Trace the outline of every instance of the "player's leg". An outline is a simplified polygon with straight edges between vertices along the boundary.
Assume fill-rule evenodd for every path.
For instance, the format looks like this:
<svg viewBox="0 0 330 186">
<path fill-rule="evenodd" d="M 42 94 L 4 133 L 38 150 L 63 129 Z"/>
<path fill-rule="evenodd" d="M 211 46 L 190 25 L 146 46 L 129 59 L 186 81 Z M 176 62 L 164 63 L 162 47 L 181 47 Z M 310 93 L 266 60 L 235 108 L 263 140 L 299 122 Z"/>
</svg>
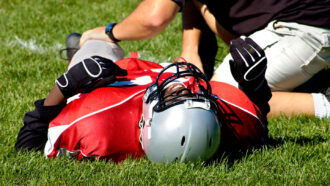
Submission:
<svg viewBox="0 0 330 186">
<path fill-rule="evenodd" d="M 85 42 L 85 43 L 75 54 L 72 59 L 69 65 L 69 68 L 73 66 L 84 59 L 93 56 L 100 56 L 111 60 L 114 61 L 124 58 L 124 50 L 117 44 L 105 41 L 99 40 L 89 40 Z"/>
<path fill-rule="evenodd" d="M 215 81 L 224 82 L 232 85 L 236 87 L 238 87 L 238 85 L 237 81 L 233 78 L 230 68 L 229 61 L 232 60 L 233 60 L 231 54 L 229 53 L 224 59 L 223 61 L 218 67 L 212 77 L 211 80 Z"/>
<path fill-rule="evenodd" d="M 330 30 L 317 28 L 293 23 L 278 23 L 272 22 L 266 28 L 251 35 L 250 37 L 264 49 L 268 60 L 268 65 L 266 73 L 266 78 L 272 90 L 290 91 L 310 79 L 314 75 L 330 64 L 330 41 L 326 38 L 330 38 Z M 231 75 L 229 67 L 229 61 L 231 57 L 229 54 L 218 68 L 213 79 L 226 82 L 235 85 L 237 85 Z"/>
<path fill-rule="evenodd" d="M 77 33 L 72 33 L 67 36 L 66 41 L 66 48 L 61 50 L 60 51 L 60 58 L 70 61 L 69 68 L 71 67 L 82 60 L 82 59 L 90 57 L 94 55 L 96 55 L 109 59 L 113 61 L 116 61 L 123 58 L 124 56 L 124 50 L 117 44 L 110 42 L 98 40 L 90 40 L 92 41 L 85 44 L 80 48 L 79 44 L 81 36 L 81 34 Z M 66 57 L 63 57 L 63 54 L 65 50 L 66 52 Z"/>
<path fill-rule="evenodd" d="M 303 25 L 293 24 L 286 25 L 286 23 L 280 23 L 286 27 L 281 29 L 273 27 L 272 23 L 265 29 L 250 35 L 265 51 L 268 61 L 268 65 L 266 73 L 266 78 L 273 91 L 275 90 L 290 91 L 299 85 L 311 78 L 315 74 L 325 68 L 330 62 L 330 48 L 329 42 L 326 38 L 330 37 L 330 32 L 325 29 L 320 29 L 312 27 L 307 27 Z M 232 76 L 230 71 L 229 62 L 232 56 L 228 55 L 216 71 L 212 79 L 229 83 L 237 87 L 237 83 Z M 271 101 L 269 106 L 273 107 L 273 112 L 281 103 L 283 107 L 292 106 L 292 105 L 282 99 L 276 99 L 278 95 L 274 94 L 272 99 L 277 101 Z M 325 101 L 317 105 L 326 105 L 325 99 L 318 99 Z M 299 100 L 300 97 L 298 93 L 297 96 L 298 101 L 296 103 L 300 102 L 304 99 Z M 292 113 L 290 110 L 284 109 L 283 112 L 288 111 L 288 115 Z M 315 97 L 310 94 L 308 96 L 315 101 Z M 309 104 L 311 109 L 314 110 L 313 104 Z M 321 81 L 330 81 L 326 78 Z M 297 29 L 290 28 L 292 27 L 297 27 Z"/>
<path fill-rule="evenodd" d="M 275 22 L 266 28 L 265 35 L 269 38 L 273 38 L 276 43 L 266 43 L 265 48 L 266 55 L 268 59 L 268 67 L 266 73 L 266 78 L 273 91 L 279 90 L 290 91 L 299 86 L 299 85 L 308 84 L 308 80 L 312 79 L 315 74 L 323 72 L 327 73 L 328 71 L 324 70 L 330 63 L 330 42 L 328 39 L 330 36 L 330 30 L 326 29 L 312 27 L 294 23 Z M 309 94 L 295 93 L 277 93 L 273 92 L 273 96 L 270 102 L 271 109 L 271 113 L 275 113 L 279 114 L 278 110 L 288 115 L 298 114 L 302 113 L 319 117 L 329 117 L 330 104 L 325 95 L 320 93 Z M 324 83 L 318 82 L 316 86 L 320 86 L 318 90 L 324 90 L 324 86 L 329 87 L 329 75 L 323 74 L 322 78 L 317 78 Z M 257 35 L 264 34 L 261 32 L 253 34 L 250 36 L 263 45 L 265 41 L 261 41 Z"/>
<path fill-rule="evenodd" d="M 258 43 L 264 44 L 259 38 L 265 38 L 258 35 L 263 35 L 265 31 L 268 38 L 274 38 L 274 43 L 265 43 L 271 46 L 264 46 L 267 58 L 268 58 L 268 68 L 266 74 L 266 78 L 270 86 L 273 90 L 290 91 L 308 80 L 320 71 L 330 64 L 330 41 L 326 38 L 330 37 L 330 30 L 322 29 L 293 23 L 273 22 L 263 31 L 257 32 L 249 36 L 252 38 Z"/>
<path fill-rule="evenodd" d="M 282 92 L 281 92 L 273 92 L 272 95 L 273 95 L 269 103 L 271 107 L 270 106 L 270 111 L 268 115 L 268 117 L 278 116 L 283 115 L 288 116 L 292 116 L 300 114 L 304 114 L 309 116 L 313 116 L 315 115 L 314 108 L 313 98 L 311 94 L 305 93 Z M 287 104 L 282 104 L 285 103 Z"/>
<path fill-rule="evenodd" d="M 273 92 L 273 95 L 270 101 L 270 111 L 268 117 L 278 116 L 283 115 L 288 116 L 292 116 L 302 114 L 309 116 L 315 116 L 319 118 L 323 118 L 330 117 L 330 102 L 324 94 L 318 93 L 309 94 L 309 93 L 284 92 L 283 92 Z"/>
</svg>

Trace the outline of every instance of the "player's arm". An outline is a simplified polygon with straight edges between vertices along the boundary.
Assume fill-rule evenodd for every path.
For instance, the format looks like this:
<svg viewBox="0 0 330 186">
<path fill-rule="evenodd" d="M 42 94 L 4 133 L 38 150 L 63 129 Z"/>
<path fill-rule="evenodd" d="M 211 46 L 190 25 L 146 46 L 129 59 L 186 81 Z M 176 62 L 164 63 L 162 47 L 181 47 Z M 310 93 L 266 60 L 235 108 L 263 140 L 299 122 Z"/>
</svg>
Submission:
<svg viewBox="0 0 330 186">
<path fill-rule="evenodd" d="M 18 134 L 17 139 L 15 146 L 16 150 L 35 150 L 42 151 L 47 140 L 47 134 L 48 130 L 49 122 L 57 116 L 65 106 L 65 103 L 62 104 L 45 106 L 44 99 L 35 102 L 35 110 L 30 112 L 26 113 L 23 120 L 24 126 L 20 130 Z"/>
<path fill-rule="evenodd" d="M 110 83 L 116 81 L 116 76 L 122 76 L 127 75 L 127 71 L 122 69 L 110 60 L 99 56 L 94 56 L 84 59 L 73 66 L 56 80 L 56 84 L 45 100 L 39 100 L 35 102 L 35 110 L 27 113 L 24 117 L 24 125 L 20 130 L 15 147 L 18 150 L 24 149 L 29 150 L 42 150 L 47 140 L 47 136 L 48 126 L 51 120 L 52 120 L 59 114 L 66 104 L 66 99 L 78 93 L 89 92 L 97 88 L 108 85 Z"/>
<path fill-rule="evenodd" d="M 267 59 L 265 55 L 264 50 L 254 42 L 251 38 L 247 38 L 243 39 L 239 38 L 234 40 L 230 42 L 230 52 L 234 60 L 230 60 L 230 67 L 234 78 L 238 83 L 240 88 L 259 108 L 263 114 L 265 119 L 270 109 L 268 102 L 272 95 L 269 87 L 265 78 L 265 73 L 267 66 Z"/>
<path fill-rule="evenodd" d="M 202 72 L 204 72 L 203 65 L 198 52 L 199 50 L 199 45 L 202 32 L 201 29 L 201 24 L 202 26 L 204 20 L 203 19 L 198 11 L 194 6 L 192 1 L 186 1 L 182 12 L 183 32 L 182 51 L 181 55 L 184 59 L 198 67 Z"/>
<path fill-rule="evenodd" d="M 55 85 L 53 89 L 50 92 L 45 100 L 43 105 L 46 106 L 50 106 L 61 105 L 66 103 L 66 99 L 62 93 L 57 85 Z"/>
<path fill-rule="evenodd" d="M 173 20 L 180 9 L 180 6 L 172 0 L 143 0 L 138 6 L 131 14 L 114 26 L 112 32 L 114 37 L 118 40 L 140 40 L 152 38 L 162 32 L 171 21 Z M 105 34 L 105 30 L 106 26 L 101 26 L 88 31 L 84 32 L 81 38 L 80 43 L 80 47 L 87 40 L 92 39 L 103 40 L 113 42 L 109 37 L 109 36 Z"/>
<path fill-rule="evenodd" d="M 194 4 L 201 14 L 207 24 L 211 30 L 215 33 L 227 44 L 229 44 L 231 40 L 236 38 L 238 36 L 228 31 L 220 24 L 219 23 L 214 16 L 210 11 L 206 5 L 202 3 L 197 0 L 193 0 Z"/>
<path fill-rule="evenodd" d="M 211 14 L 206 5 L 201 3 L 197 1 L 186 1 L 183 11 L 183 39 L 182 52 L 181 56 L 201 69 L 207 76 L 212 76 L 214 65 L 215 58 L 217 51 L 217 41 L 214 35 L 217 34 L 221 38 L 228 44 L 230 40 L 236 37 L 236 36 L 227 31 L 216 21 L 215 17 Z"/>
<path fill-rule="evenodd" d="M 48 128 L 50 121 L 52 120 L 59 114 L 66 104 L 66 98 L 65 98 L 57 85 L 56 84 L 51 91 L 46 99 L 39 100 L 35 102 L 35 110 L 30 112 L 26 113 L 23 120 L 24 126 L 20 130 L 18 134 L 17 139 L 15 146 L 16 150 L 34 150 L 41 151 L 44 147 L 47 140 Z"/>
</svg>

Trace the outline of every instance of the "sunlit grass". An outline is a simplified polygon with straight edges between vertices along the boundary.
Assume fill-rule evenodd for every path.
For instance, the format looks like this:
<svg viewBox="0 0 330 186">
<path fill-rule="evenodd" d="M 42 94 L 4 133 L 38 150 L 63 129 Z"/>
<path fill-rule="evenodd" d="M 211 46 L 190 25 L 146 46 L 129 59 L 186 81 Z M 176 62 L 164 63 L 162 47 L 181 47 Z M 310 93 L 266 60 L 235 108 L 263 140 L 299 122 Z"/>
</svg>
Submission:
<svg viewBox="0 0 330 186">
<path fill-rule="evenodd" d="M 190 184 L 207 185 L 211 184 L 240 185 L 280 185 L 284 184 L 297 185 L 329 185 L 329 124 L 330 120 L 322 120 L 302 116 L 294 118 L 271 118 L 269 124 L 270 142 L 261 148 L 241 153 L 239 157 L 232 158 L 226 156 L 218 161 L 209 164 L 197 163 L 153 164 L 146 159 L 138 160 L 127 160 L 120 164 L 102 161 L 86 162 L 80 162 L 66 158 L 60 158 L 53 160 L 47 160 L 42 153 L 20 152 L 15 152 L 14 145 L 19 128 L 23 125 L 22 120 L 25 113 L 33 109 L 33 101 L 45 97 L 54 84 L 54 79 L 65 71 L 67 63 L 58 57 L 58 49 L 64 47 L 64 42 L 67 35 L 72 32 L 79 32 L 102 25 L 119 21 L 130 13 L 137 5 L 139 1 L 135 0 L 89 1 L 67 0 L 36 0 L 32 1 L 2 0 L 0 4 L 0 76 L 0 132 L 0 185 L 8 185 L 64 185 L 83 185 L 87 184 L 94 185 L 153 185 L 157 184 L 166 185 Z M 171 61 L 180 54 L 181 44 L 181 20 L 179 15 L 160 36 L 147 41 L 121 42 L 121 46 L 127 51 L 138 51 L 143 59 L 159 62 Z M 222 59 L 227 52 L 227 48 L 223 43 L 219 43 L 220 47 L 218 55 L 218 61 Z"/>
</svg>

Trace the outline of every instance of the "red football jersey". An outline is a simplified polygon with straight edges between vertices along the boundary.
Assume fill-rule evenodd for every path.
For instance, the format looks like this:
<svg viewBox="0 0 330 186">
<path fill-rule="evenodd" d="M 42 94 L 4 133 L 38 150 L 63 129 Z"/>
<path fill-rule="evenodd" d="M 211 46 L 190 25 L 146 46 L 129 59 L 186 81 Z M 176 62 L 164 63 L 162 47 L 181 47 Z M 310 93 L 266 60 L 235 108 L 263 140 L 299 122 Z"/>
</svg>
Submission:
<svg viewBox="0 0 330 186">
<path fill-rule="evenodd" d="M 262 120 L 262 115 L 259 109 L 247 96 L 244 92 L 237 88 L 231 85 L 224 83 L 211 81 L 212 92 L 213 96 L 217 98 L 221 112 L 218 114 L 218 118 L 222 125 L 221 139 L 224 145 L 229 146 L 237 146 L 246 147 L 250 145 L 256 144 L 262 141 L 263 137 L 266 127 L 266 122 Z"/>
<path fill-rule="evenodd" d="M 80 160 L 86 158 L 93 158 L 110 159 L 116 162 L 122 161 L 127 157 L 138 158 L 145 155 L 139 141 L 140 131 L 138 124 L 142 115 L 142 97 L 147 87 L 156 80 L 158 73 L 163 67 L 153 62 L 144 61 L 136 58 L 127 58 L 122 60 L 117 61 L 116 64 L 122 68 L 128 70 L 128 75 L 118 79 L 118 81 L 107 87 L 97 89 L 88 94 L 80 94 L 79 98 L 70 102 L 53 121 L 49 124 L 48 139 L 45 149 L 46 156 L 50 158 L 65 154 L 76 158 Z M 211 82 L 212 92 L 217 99 L 222 112 L 217 115 L 222 124 L 228 126 L 227 129 L 222 130 L 222 140 L 226 142 L 248 145 L 259 140 L 263 132 L 264 125 L 259 112 L 255 105 L 250 101 L 244 93 L 235 87 L 224 83 L 215 82 Z"/>
</svg>

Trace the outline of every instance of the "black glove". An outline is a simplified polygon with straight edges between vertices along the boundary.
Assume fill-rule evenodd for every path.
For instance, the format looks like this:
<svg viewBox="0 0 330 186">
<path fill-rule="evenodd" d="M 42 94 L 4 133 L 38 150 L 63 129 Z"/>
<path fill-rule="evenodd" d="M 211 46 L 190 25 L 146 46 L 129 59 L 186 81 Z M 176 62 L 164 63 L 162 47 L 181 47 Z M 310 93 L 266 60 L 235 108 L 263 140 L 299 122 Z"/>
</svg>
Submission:
<svg viewBox="0 0 330 186">
<path fill-rule="evenodd" d="M 233 58 L 234 59 L 229 61 L 232 74 L 235 79 L 239 84 L 239 88 L 257 105 L 261 112 L 264 118 L 264 121 L 267 121 L 267 114 L 270 110 L 268 102 L 272 96 L 271 91 L 269 87 L 265 78 L 265 73 L 267 66 L 267 60 L 264 52 L 253 40 L 249 38 L 245 38 L 245 41 L 239 38 L 232 41 L 230 45 L 230 52 Z"/>
<path fill-rule="evenodd" d="M 113 61 L 99 56 L 92 56 L 81 61 L 72 67 L 65 73 L 58 78 L 57 77 L 56 83 L 61 91 L 65 98 L 68 98 L 78 93 L 85 93 L 90 92 L 95 89 L 99 87 L 105 86 L 116 81 L 116 76 L 123 76 L 127 75 L 127 71 L 122 69 L 116 65 Z"/>
<path fill-rule="evenodd" d="M 265 80 L 265 73 L 267 66 L 267 60 L 263 49 L 258 46 L 251 38 L 245 38 L 245 41 L 239 38 L 232 41 L 230 45 L 230 52 L 233 58 L 234 59 L 229 61 L 232 74 L 234 78 L 239 84 L 240 86 L 248 88 L 248 87 L 254 89 L 259 87 Z"/>
</svg>

